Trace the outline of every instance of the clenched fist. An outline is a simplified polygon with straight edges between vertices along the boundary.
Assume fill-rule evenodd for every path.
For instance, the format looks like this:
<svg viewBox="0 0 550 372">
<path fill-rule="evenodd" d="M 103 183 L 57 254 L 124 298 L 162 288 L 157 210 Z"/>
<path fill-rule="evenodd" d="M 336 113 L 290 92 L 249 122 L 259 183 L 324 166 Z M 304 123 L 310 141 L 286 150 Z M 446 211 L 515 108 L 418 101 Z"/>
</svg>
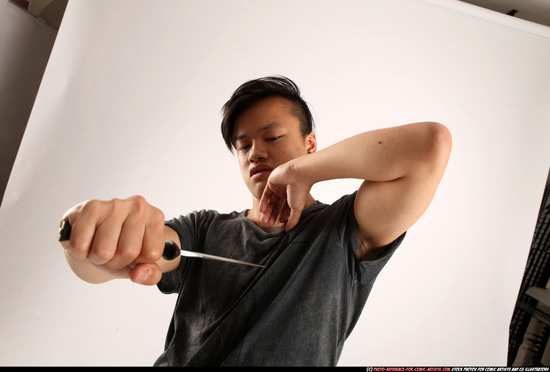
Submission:
<svg viewBox="0 0 550 372">
<path fill-rule="evenodd" d="M 161 259 L 165 240 L 171 240 L 178 241 L 176 232 L 164 226 L 165 219 L 163 213 L 157 208 L 151 205 L 142 196 L 136 196 L 126 199 L 113 199 L 108 201 L 90 200 L 77 205 L 67 211 L 61 221 L 68 221 L 72 227 L 70 239 L 61 243 L 65 251 L 66 257 L 73 271 L 82 279 L 92 283 L 100 283 L 116 278 L 129 278 L 133 281 L 141 284 L 154 285 L 160 280 L 163 271 L 169 271 L 165 266 L 168 262 Z M 168 264 L 177 265 L 175 261 Z"/>
</svg>

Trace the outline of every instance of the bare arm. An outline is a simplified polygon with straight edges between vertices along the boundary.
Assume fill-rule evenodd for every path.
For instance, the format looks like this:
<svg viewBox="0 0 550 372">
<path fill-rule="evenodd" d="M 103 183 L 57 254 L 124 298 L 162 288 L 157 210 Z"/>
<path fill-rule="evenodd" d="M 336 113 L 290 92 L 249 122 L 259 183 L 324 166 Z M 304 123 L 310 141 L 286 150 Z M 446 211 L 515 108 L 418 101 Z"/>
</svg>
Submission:
<svg viewBox="0 0 550 372">
<path fill-rule="evenodd" d="M 122 200 L 116 199 L 108 201 L 91 200 L 80 204 L 72 208 L 65 213 L 62 220 L 68 220 L 72 227 L 70 241 L 61 242 L 69 265 L 75 274 L 82 279 L 91 283 L 102 283 L 117 278 L 128 278 L 137 283 L 148 285 L 154 285 L 160 280 L 162 273 L 173 270 L 178 266 L 180 258 L 168 261 L 161 258 L 165 240 L 172 240 L 180 245 L 177 233 L 164 225 L 164 215 L 156 208 L 150 205 L 141 197 L 134 197 Z"/>
<path fill-rule="evenodd" d="M 451 151 L 452 141 L 449 131 L 442 124 L 425 122 L 366 132 L 342 141 L 316 153 L 303 156 L 288 162 L 272 173 L 264 194 L 273 202 L 262 201 L 261 210 L 269 215 L 278 214 L 280 210 L 273 209 L 277 202 L 273 196 L 273 191 L 290 200 L 300 199 L 293 195 L 280 194 L 281 189 L 309 190 L 316 182 L 341 178 L 355 178 L 365 180 L 358 191 L 355 202 L 354 210 L 358 226 L 358 256 L 365 259 L 375 258 L 380 252 L 381 248 L 394 240 L 416 222 L 429 205 L 443 175 Z M 299 202 L 292 201 L 291 212 L 287 225 L 287 230 L 296 225 L 302 207 Z M 298 208 L 298 213 L 292 214 L 292 208 Z"/>
</svg>

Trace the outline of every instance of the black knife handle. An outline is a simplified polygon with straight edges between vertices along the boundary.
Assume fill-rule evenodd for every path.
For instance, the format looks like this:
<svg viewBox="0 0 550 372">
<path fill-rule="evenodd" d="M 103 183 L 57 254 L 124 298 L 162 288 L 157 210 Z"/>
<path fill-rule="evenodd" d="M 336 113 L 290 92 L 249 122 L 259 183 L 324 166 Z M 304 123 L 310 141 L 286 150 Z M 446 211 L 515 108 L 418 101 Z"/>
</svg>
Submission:
<svg viewBox="0 0 550 372">
<path fill-rule="evenodd" d="M 167 260 L 172 260 L 180 256 L 180 249 L 175 242 L 170 240 L 166 240 L 162 257 Z"/>
<path fill-rule="evenodd" d="M 71 231 L 71 226 L 68 220 L 64 220 L 61 222 L 61 226 L 59 232 L 59 240 L 60 242 L 64 241 L 68 241 L 70 239 Z"/>
</svg>

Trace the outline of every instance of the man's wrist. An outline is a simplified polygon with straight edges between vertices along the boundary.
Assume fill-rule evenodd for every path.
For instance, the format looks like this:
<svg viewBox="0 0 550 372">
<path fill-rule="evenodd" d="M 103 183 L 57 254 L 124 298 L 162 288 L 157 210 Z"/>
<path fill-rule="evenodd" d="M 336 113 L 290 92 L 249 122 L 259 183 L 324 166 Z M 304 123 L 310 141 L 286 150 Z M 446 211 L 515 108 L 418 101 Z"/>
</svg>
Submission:
<svg viewBox="0 0 550 372">
<path fill-rule="evenodd" d="M 312 158 L 315 154 L 313 153 L 311 154 L 304 155 L 289 161 L 288 165 L 291 173 L 295 179 L 301 183 L 306 184 L 310 187 L 321 180 L 316 177 L 317 173 L 323 173 L 315 171 L 315 163 Z"/>
</svg>

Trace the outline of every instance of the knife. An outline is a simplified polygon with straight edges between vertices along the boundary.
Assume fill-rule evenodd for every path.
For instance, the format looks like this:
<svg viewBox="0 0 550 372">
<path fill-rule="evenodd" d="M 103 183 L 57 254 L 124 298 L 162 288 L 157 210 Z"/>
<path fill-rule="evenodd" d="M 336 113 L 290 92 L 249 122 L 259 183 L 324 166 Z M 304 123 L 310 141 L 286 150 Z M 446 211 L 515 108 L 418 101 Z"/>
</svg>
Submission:
<svg viewBox="0 0 550 372">
<path fill-rule="evenodd" d="M 258 267 L 265 267 L 262 265 L 225 257 L 207 254 L 199 252 L 184 250 L 180 250 L 176 243 L 170 240 L 165 241 L 165 245 L 162 257 L 165 259 L 170 260 L 174 259 L 180 255 L 186 257 L 200 258 L 203 259 L 220 261 L 237 264 Z M 70 240 L 71 226 L 68 220 L 63 220 L 59 232 L 59 242 Z"/>
<path fill-rule="evenodd" d="M 165 242 L 165 246 L 162 257 L 168 260 L 174 259 L 179 255 L 187 257 L 192 257 L 210 260 L 214 260 L 232 263 L 251 266 L 260 267 L 264 267 L 264 265 L 261 265 L 239 260 L 213 255 L 203 253 L 194 251 L 182 250 L 179 248 L 175 242 L 168 240 Z"/>
</svg>

